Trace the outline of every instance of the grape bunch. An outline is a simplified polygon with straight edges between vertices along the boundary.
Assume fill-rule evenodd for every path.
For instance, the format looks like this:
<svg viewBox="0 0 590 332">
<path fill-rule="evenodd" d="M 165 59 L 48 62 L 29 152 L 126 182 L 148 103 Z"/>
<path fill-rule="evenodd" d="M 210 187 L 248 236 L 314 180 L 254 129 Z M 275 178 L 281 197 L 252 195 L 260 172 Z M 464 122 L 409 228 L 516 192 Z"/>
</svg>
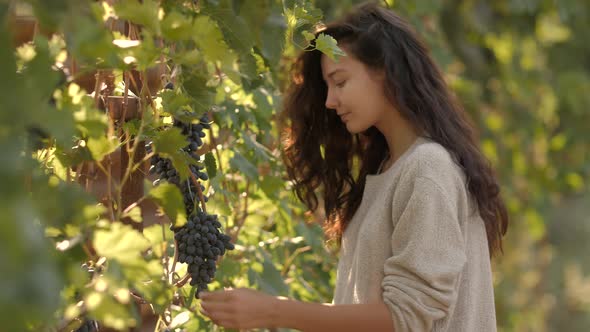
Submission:
<svg viewBox="0 0 590 332">
<path fill-rule="evenodd" d="M 159 176 L 154 182 L 154 186 L 164 181 L 177 185 L 183 196 L 188 222 L 181 227 L 170 227 L 174 231 L 177 248 L 178 262 L 188 264 L 188 271 L 191 276 L 190 285 L 198 287 L 195 296 L 198 298 L 200 292 L 207 289 L 207 285 L 213 280 L 216 270 L 216 262 L 219 257 L 224 255 L 227 250 L 233 250 L 234 246 L 230 241 L 230 237 L 220 231 L 221 225 L 217 216 L 205 213 L 199 206 L 200 201 L 198 191 L 204 192 L 205 187 L 197 181 L 208 181 L 208 176 L 202 165 L 190 165 L 190 171 L 193 175 L 181 183 L 179 174 L 173 165 L 170 159 L 154 155 L 151 160 L 150 172 Z M 204 129 L 210 129 L 209 118 L 205 115 L 199 119 L 199 123 L 187 123 L 177 119 L 173 120 L 173 126 L 181 129 L 181 133 L 186 137 L 188 143 L 182 150 L 200 163 L 201 159 L 198 150 L 203 144 L 203 139 L 206 135 Z M 147 144 L 145 149 L 151 153 L 151 145 Z M 203 196 L 204 202 L 208 201 L 207 196 Z"/>
<path fill-rule="evenodd" d="M 197 188 L 190 176 L 187 180 L 181 183 L 179 174 L 173 165 L 170 159 L 154 155 L 151 160 L 151 165 L 150 172 L 153 174 L 158 174 L 159 178 L 155 180 L 153 184 L 156 185 L 164 180 L 178 186 L 183 196 L 187 214 L 188 215 L 192 214 L 195 210 L 194 208 L 198 201 Z M 188 123 L 175 119 L 173 125 L 181 129 L 182 134 L 187 138 L 188 144 L 182 150 L 196 160 L 200 162 L 200 156 L 197 152 L 199 148 L 203 145 L 203 139 L 206 135 L 203 129 L 209 129 L 210 125 L 206 114 L 200 119 L 198 124 Z M 208 180 L 208 176 L 202 165 L 191 165 L 190 170 L 196 179 L 204 181 Z M 148 153 L 152 151 L 149 143 L 146 147 Z M 206 188 L 200 185 L 201 192 Z M 206 203 L 208 198 L 204 197 Z"/>
<path fill-rule="evenodd" d="M 188 264 L 188 271 L 191 276 L 190 284 L 197 287 L 196 297 L 202 291 L 207 289 L 207 284 L 213 280 L 216 270 L 216 262 L 217 258 L 225 254 L 226 250 L 233 250 L 234 246 L 230 241 L 230 237 L 219 231 L 221 224 L 218 220 L 217 215 L 212 215 L 201 211 L 192 215 L 187 223 L 182 227 L 175 229 L 175 238 L 178 245 L 178 260 L 179 262 Z"/>
</svg>

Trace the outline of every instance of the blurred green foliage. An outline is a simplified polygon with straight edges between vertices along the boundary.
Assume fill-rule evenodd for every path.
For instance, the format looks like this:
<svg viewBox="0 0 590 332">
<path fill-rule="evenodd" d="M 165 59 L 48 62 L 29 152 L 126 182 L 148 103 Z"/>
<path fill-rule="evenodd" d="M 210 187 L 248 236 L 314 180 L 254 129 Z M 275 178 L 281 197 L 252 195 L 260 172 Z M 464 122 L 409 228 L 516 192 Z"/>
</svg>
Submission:
<svg viewBox="0 0 590 332">
<path fill-rule="evenodd" d="M 197 314 L 198 300 L 193 300 L 194 289 L 187 284 L 178 289 L 172 285 L 187 269 L 170 263 L 174 248 L 167 221 L 182 224 L 186 219 L 175 187 L 146 185 L 143 200 L 151 200 L 161 208 L 165 222 L 150 222 L 145 210 L 121 206 L 121 186 L 114 185 L 114 204 L 109 207 L 76 182 L 82 163 L 98 162 L 127 143 L 108 133 L 111 123 L 92 95 L 71 82 L 86 72 L 113 70 L 118 88 L 113 94 L 123 95 L 124 72 L 134 69 L 144 71 L 161 62 L 174 72 L 165 78 L 176 82 L 173 90 L 159 91 L 151 103 L 147 89 L 138 92 L 144 118 L 126 123 L 122 132 L 154 143 L 157 151 L 171 158 L 179 170 L 191 163 L 178 152 L 182 137 L 168 126 L 171 115 L 195 120 L 208 111 L 214 123 L 207 137 L 208 152 L 205 162 L 209 174 L 207 210 L 219 214 L 226 230 L 237 242 L 236 250 L 221 261 L 213 287 L 250 287 L 307 301 L 331 302 L 335 275 L 336 253 L 324 244 L 321 227 L 304 221 L 314 219 L 293 197 L 280 160 L 280 143 L 275 121 L 293 58 L 308 41 L 307 31 L 320 19 L 329 20 L 342 14 L 357 1 L 297 0 L 200 1 L 168 0 L 120 1 L 116 3 L 70 0 L 48 1 L 0 1 L 0 236 L 0 315 L 3 331 L 71 330 L 88 318 L 100 320 L 101 325 L 120 330 L 143 325 L 158 329 L 215 330 L 210 322 Z M 585 258 L 590 231 L 588 226 L 590 157 L 590 46 L 586 36 L 590 23 L 590 3 L 572 0 L 505 0 L 382 1 L 407 18 L 423 36 L 450 84 L 480 130 L 482 148 L 497 170 L 512 219 L 503 254 L 493 262 L 499 331 L 585 331 L 590 329 L 590 265 Z M 13 13 L 35 16 L 38 31 L 56 31 L 56 35 L 38 33 L 32 42 L 13 48 Z M 129 44 L 127 35 L 106 28 L 105 23 L 116 16 L 141 27 L 141 44 Z M 82 71 L 64 80 L 59 67 L 69 56 L 80 62 Z M 144 225 L 142 232 L 118 222 L 126 217 Z M 146 313 L 139 298 L 151 304 L 154 314 Z M 324 52 L 338 52 L 329 42 Z"/>
</svg>

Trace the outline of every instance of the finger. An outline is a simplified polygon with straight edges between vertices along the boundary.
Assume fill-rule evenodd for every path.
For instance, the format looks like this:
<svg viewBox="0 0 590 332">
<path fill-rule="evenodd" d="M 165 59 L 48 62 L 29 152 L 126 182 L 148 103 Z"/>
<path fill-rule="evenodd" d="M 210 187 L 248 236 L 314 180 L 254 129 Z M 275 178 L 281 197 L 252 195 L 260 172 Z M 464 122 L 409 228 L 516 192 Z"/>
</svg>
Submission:
<svg viewBox="0 0 590 332">
<path fill-rule="evenodd" d="M 205 302 L 223 302 L 228 300 L 229 296 L 228 291 L 215 291 L 213 292 L 203 292 L 199 294 L 200 299 Z"/>
<path fill-rule="evenodd" d="M 201 307 L 201 309 L 199 310 L 201 314 L 205 316 L 210 318 L 210 316 L 211 316 L 209 312 L 205 311 L 207 310 Z"/>
<path fill-rule="evenodd" d="M 201 308 L 210 313 L 230 313 L 233 311 L 231 306 L 228 304 L 224 302 L 202 302 L 201 304 Z"/>
<path fill-rule="evenodd" d="M 232 315 L 225 313 L 210 313 L 203 309 L 201 309 L 201 313 L 207 317 L 214 323 L 217 325 L 222 326 L 228 328 L 233 328 L 237 326 L 238 325 L 234 323 L 235 321 L 234 317 Z"/>
</svg>

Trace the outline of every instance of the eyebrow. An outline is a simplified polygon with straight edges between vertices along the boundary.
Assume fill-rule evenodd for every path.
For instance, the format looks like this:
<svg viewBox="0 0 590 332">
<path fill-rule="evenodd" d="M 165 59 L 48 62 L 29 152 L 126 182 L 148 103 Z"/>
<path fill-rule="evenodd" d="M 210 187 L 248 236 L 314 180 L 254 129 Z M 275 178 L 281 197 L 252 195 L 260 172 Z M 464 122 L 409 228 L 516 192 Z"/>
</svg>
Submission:
<svg viewBox="0 0 590 332">
<path fill-rule="evenodd" d="M 345 72 L 345 69 L 341 68 L 338 68 L 331 72 L 327 75 L 327 78 L 331 78 L 334 75 L 339 72 Z"/>
</svg>

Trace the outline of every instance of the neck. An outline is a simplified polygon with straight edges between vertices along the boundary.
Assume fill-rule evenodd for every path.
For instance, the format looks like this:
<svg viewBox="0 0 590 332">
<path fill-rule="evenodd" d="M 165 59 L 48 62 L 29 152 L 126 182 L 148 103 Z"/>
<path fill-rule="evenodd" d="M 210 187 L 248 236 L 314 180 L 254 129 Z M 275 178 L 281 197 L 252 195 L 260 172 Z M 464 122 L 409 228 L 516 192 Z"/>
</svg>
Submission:
<svg viewBox="0 0 590 332">
<path fill-rule="evenodd" d="M 415 141 L 419 137 L 412 125 L 400 115 L 396 110 L 392 112 L 387 112 L 388 116 L 375 126 L 384 135 L 389 149 L 389 157 L 383 168 L 386 169 L 390 167 Z"/>
</svg>

